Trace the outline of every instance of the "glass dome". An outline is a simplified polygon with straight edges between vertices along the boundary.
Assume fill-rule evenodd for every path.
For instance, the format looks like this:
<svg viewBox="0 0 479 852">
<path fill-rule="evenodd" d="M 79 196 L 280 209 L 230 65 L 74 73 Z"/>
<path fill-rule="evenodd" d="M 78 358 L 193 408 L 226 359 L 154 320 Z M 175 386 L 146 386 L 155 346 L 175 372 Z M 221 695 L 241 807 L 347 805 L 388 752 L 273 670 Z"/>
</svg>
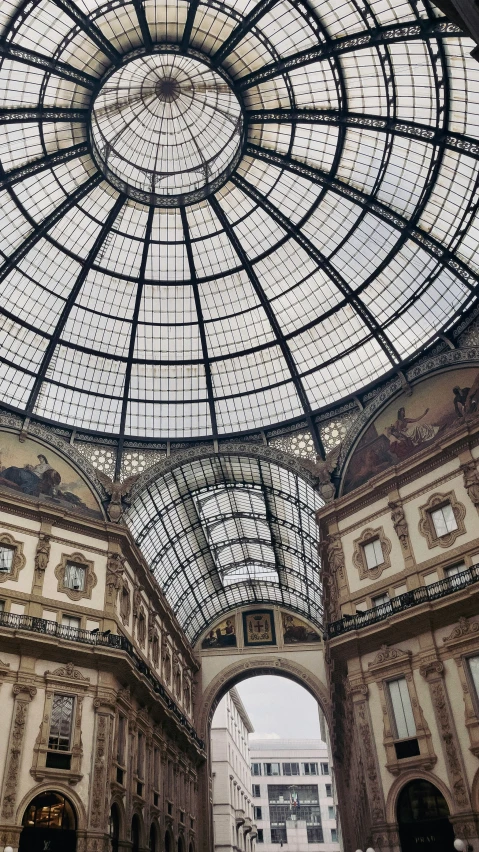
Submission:
<svg viewBox="0 0 479 852">
<path fill-rule="evenodd" d="M 475 298 L 477 284 L 478 64 L 468 55 L 473 45 L 426 0 L 202 0 L 129 0 L 102 4 L 94 0 L 3 0 L 0 10 L 1 154 L 0 243 L 2 402 L 21 413 L 87 431 L 129 437 L 188 438 L 233 435 L 295 420 L 312 423 L 316 412 L 398 368 L 451 327 Z"/>
</svg>

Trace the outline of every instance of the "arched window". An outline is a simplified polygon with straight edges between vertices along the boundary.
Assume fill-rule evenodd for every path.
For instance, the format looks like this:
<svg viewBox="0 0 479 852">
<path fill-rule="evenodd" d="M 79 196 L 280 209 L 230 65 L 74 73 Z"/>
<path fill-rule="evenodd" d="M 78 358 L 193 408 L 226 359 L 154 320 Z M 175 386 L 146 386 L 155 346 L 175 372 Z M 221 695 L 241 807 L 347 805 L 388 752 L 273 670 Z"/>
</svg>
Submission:
<svg viewBox="0 0 479 852">
<path fill-rule="evenodd" d="M 135 814 L 132 819 L 131 828 L 132 852 L 139 852 L 140 846 L 140 823 L 138 815 Z"/>
<path fill-rule="evenodd" d="M 117 805 L 113 804 L 111 808 L 109 820 L 109 834 L 110 838 L 111 852 L 118 852 L 119 848 L 120 822 L 119 813 Z"/>
<path fill-rule="evenodd" d="M 149 841 L 149 852 L 158 852 L 157 847 L 157 834 L 156 829 L 154 824 L 152 823 L 150 828 Z"/>
<path fill-rule="evenodd" d="M 41 850 L 48 849 L 52 852 L 61 852 L 68 848 L 70 852 L 76 852 L 76 833 L 77 823 L 74 809 L 70 801 L 60 793 L 52 791 L 45 791 L 34 798 L 25 811 L 22 823 L 23 829 L 20 838 L 19 852 L 41 852 Z"/>
<path fill-rule="evenodd" d="M 178 841 L 177 848 L 178 852 L 184 852 L 184 845 L 183 840 L 181 836 L 179 836 Z"/>
<path fill-rule="evenodd" d="M 171 846 L 170 835 L 168 831 L 165 834 L 165 839 L 164 844 L 165 852 L 171 852 Z"/>
<path fill-rule="evenodd" d="M 398 798 L 397 809 L 397 814 L 402 852 L 408 852 L 413 848 L 434 848 L 435 852 L 449 852 L 453 849 L 454 837 L 454 832 L 449 819 L 449 810 L 446 800 L 439 790 L 431 783 L 423 779 L 417 779 L 405 785 Z"/>
</svg>

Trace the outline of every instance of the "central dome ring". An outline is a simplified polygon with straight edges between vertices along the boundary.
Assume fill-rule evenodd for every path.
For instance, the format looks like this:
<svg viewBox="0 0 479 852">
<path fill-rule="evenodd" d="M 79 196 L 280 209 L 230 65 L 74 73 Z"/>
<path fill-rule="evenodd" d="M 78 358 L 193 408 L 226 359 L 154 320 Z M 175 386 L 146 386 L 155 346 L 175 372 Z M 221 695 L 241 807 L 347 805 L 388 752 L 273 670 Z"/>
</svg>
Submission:
<svg viewBox="0 0 479 852">
<path fill-rule="evenodd" d="M 136 201 L 155 206 L 173 207 L 194 203 L 214 193 L 225 183 L 236 168 L 243 154 L 245 138 L 245 126 L 243 106 L 231 80 L 222 69 L 213 68 L 209 58 L 196 51 L 180 52 L 179 47 L 172 45 L 156 45 L 152 53 L 135 53 L 125 57 L 121 66 L 111 69 L 102 79 L 91 103 L 89 133 L 93 156 L 98 167 L 114 187 Z"/>
</svg>

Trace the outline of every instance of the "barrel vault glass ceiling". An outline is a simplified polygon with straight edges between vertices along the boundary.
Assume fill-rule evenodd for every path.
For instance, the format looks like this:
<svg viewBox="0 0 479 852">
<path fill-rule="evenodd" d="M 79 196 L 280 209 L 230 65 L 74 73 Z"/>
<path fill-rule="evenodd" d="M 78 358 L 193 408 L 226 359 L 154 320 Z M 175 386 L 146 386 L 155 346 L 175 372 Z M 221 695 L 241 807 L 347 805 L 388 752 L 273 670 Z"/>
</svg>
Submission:
<svg viewBox="0 0 479 852">
<path fill-rule="evenodd" d="M 473 46 L 428 0 L 79 0 L 2 0 L 0 7 L 0 261 L 1 371 L 0 401 L 30 416 L 92 432 L 140 438 L 193 438 L 230 435 L 306 418 L 400 366 L 452 325 L 476 297 L 478 282 L 478 64 L 468 56 Z M 230 493 L 221 486 L 211 498 L 190 503 L 206 536 L 212 536 L 211 507 L 226 501 L 230 517 L 261 500 L 254 491 Z M 241 563 L 249 572 L 259 546 L 268 564 L 273 544 L 259 532 L 266 507 L 262 502 L 255 533 L 263 541 L 244 551 Z M 221 574 L 231 555 L 213 541 L 212 564 Z"/>
<path fill-rule="evenodd" d="M 187 636 L 192 642 L 222 614 L 240 606 L 262 603 L 282 605 L 305 616 L 319 626 L 322 622 L 322 590 L 318 569 L 316 511 L 323 502 L 311 486 L 291 472 L 269 461 L 231 456 L 205 458 L 185 463 L 160 477 L 137 496 L 128 512 L 127 521 L 155 577 L 162 588 Z"/>
</svg>

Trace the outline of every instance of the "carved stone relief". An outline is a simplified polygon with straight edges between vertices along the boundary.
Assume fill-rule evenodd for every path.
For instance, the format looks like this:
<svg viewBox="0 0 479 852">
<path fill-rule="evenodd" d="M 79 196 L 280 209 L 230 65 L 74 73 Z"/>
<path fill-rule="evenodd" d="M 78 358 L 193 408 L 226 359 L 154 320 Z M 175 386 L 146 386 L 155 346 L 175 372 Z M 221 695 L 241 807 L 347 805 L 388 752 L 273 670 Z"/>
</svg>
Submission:
<svg viewBox="0 0 479 852">
<path fill-rule="evenodd" d="M 12 564 L 10 571 L 0 571 L 0 583 L 6 582 L 8 580 L 18 581 L 19 571 L 23 569 L 26 563 L 26 558 L 23 552 L 23 542 L 15 540 L 9 533 L 0 534 L 0 545 L 3 544 L 12 549 L 13 553 Z"/>
<path fill-rule="evenodd" d="M 5 772 L 2 795 L 2 807 L 1 814 L 3 819 L 7 821 L 14 819 L 15 815 L 16 801 L 22 752 L 29 704 L 36 694 L 37 690 L 34 686 L 25 684 L 14 684 L 13 689 L 14 701 L 12 721 L 7 752 Z"/>
<path fill-rule="evenodd" d="M 353 563 L 358 570 L 360 579 L 378 579 L 384 571 L 391 566 L 390 554 L 392 547 L 390 540 L 387 538 L 382 527 L 374 529 L 370 528 L 364 529 L 360 537 L 353 542 L 354 549 L 353 556 Z M 383 557 L 383 561 L 378 565 L 373 568 L 368 568 L 364 546 L 375 539 L 379 539 L 381 546 Z"/>
<path fill-rule="evenodd" d="M 449 778 L 451 791 L 457 808 L 462 809 L 470 807 L 469 794 L 466 777 L 462 763 L 461 754 L 454 723 L 445 689 L 443 677 L 444 673 L 444 664 L 437 659 L 420 666 L 420 674 L 428 681 L 437 724 L 441 737 L 446 765 Z"/>
<path fill-rule="evenodd" d="M 430 496 L 426 504 L 420 507 L 420 512 L 421 518 L 419 524 L 419 532 L 426 538 L 429 549 L 437 546 L 444 547 L 452 546 L 458 537 L 466 532 L 464 521 L 466 510 L 464 505 L 457 500 L 454 491 L 443 494 L 437 493 Z M 434 510 L 450 503 L 458 528 L 442 536 L 438 536 L 432 518 L 431 514 Z"/>
</svg>

